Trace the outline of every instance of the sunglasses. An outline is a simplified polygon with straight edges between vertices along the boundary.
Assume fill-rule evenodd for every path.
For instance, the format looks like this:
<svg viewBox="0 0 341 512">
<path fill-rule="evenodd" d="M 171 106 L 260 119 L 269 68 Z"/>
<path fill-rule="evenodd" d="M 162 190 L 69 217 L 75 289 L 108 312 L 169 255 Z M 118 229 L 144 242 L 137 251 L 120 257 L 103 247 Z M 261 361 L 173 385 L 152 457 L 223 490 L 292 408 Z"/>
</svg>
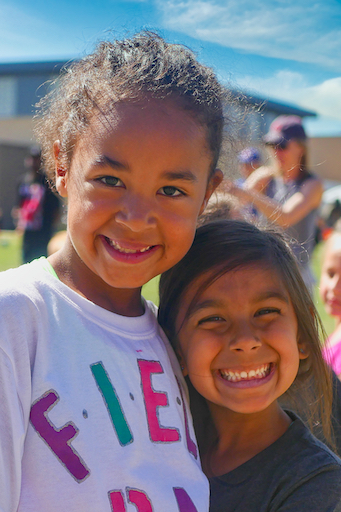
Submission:
<svg viewBox="0 0 341 512">
<path fill-rule="evenodd" d="M 290 141 L 284 140 L 278 144 L 269 144 L 273 149 L 278 150 L 285 150 L 287 147 Z"/>
</svg>

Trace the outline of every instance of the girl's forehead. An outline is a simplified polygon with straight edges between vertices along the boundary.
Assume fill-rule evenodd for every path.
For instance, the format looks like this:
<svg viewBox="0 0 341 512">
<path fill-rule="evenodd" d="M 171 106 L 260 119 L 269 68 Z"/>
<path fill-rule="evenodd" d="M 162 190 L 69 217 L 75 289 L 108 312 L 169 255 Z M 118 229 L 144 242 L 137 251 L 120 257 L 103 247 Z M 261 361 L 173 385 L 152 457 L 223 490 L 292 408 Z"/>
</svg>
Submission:
<svg viewBox="0 0 341 512">
<path fill-rule="evenodd" d="M 327 253 L 329 253 L 329 254 L 333 252 L 335 253 L 337 252 L 341 252 L 341 233 L 336 232 L 334 233 L 333 233 L 327 243 Z"/>
<path fill-rule="evenodd" d="M 75 146 L 101 144 L 114 136 L 119 144 L 119 140 L 135 138 L 135 142 L 139 142 L 145 146 L 153 139 L 158 138 L 162 141 L 171 140 L 172 145 L 184 144 L 185 140 L 192 145 L 196 143 L 200 153 L 211 156 L 208 142 L 207 127 L 202 125 L 191 112 L 186 111 L 172 99 L 158 100 L 147 101 L 131 102 L 121 102 L 111 105 L 105 105 L 94 110 L 89 123 L 76 142 Z"/>
<path fill-rule="evenodd" d="M 186 303 L 191 308 L 204 295 L 209 295 L 215 292 L 222 292 L 229 296 L 229 286 L 225 285 L 233 283 L 234 289 L 242 288 L 247 292 L 257 293 L 258 289 L 276 286 L 281 293 L 289 298 L 289 294 L 283 278 L 278 269 L 264 261 L 250 263 L 240 266 L 236 266 L 230 269 L 226 266 L 220 266 L 205 272 L 194 279 L 188 285 L 183 293 L 180 301 L 182 304 Z"/>
<path fill-rule="evenodd" d="M 114 126 L 123 121 L 133 121 L 137 118 L 141 117 L 146 121 L 150 120 L 154 121 L 182 122 L 186 119 L 187 124 L 192 124 L 196 127 L 201 124 L 192 111 L 186 110 L 180 102 L 175 99 L 170 98 L 160 99 L 155 99 L 151 98 L 138 101 L 121 101 L 114 103 L 104 104 L 95 109 L 90 120 L 90 124 L 100 128 L 110 126 Z"/>
</svg>

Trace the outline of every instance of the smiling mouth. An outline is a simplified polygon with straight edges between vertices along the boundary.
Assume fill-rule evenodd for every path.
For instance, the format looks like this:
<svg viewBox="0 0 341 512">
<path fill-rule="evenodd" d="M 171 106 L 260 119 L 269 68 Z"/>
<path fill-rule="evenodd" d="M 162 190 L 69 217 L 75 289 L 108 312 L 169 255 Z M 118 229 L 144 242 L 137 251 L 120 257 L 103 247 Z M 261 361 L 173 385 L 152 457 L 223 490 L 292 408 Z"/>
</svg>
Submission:
<svg viewBox="0 0 341 512">
<path fill-rule="evenodd" d="M 107 237 L 105 237 L 106 240 L 108 244 L 116 250 L 123 254 L 138 254 L 147 252 L 147 251 L 152 249 L 156 246 L 153 245 L 147 246 L 143 248 L 139 249 L 134 249 L 123 247 L 116 241 L 113 240 Z"/>
<path fill-rule="evenodd" d="M 273 367 L 273 363 L 268 363 L 261 366 L 255 369 L 248 371 L 243 371 L 245 370 L 239 372 L 226 369 L 220 369 L 219 372 L 223 379 L 232 382 L 237 382 L 249 380 L 263 379 L 269 375 Z"/>
<path fill-rule="evenodd" d="M 341 301 L 338 299 L 333 298 L 331 299 L 327 299 L 326 303 L 327 302 L 329 305 L 336 306 L 334 305 L 339 306 L 341 303 Z"/>
</svg>

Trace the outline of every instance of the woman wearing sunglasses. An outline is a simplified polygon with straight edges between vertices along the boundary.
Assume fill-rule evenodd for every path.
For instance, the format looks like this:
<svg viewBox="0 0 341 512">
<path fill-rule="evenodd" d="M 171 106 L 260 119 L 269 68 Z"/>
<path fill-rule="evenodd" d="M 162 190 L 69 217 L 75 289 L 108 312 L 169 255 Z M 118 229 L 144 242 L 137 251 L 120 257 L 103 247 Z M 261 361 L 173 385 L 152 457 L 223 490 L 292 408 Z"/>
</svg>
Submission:
<svg viewBox="0 0 341 512">
<path fill-rule="evenodd" d="M 236 196 L 244 203 L 252 204 L 257 210 L 271 222 L 276 224 L 283 228 L 290 238 L 295 240 L 293 249 L 300 263 L 303 277 L 309 289 L 311 289 L 314 281 L 309 264 L 309 260 L 315 244 L 316 223 L 323 190 L 322 182 L 319 178 L 308 170 L 306 165 L 307 155 L 307 137 L 300 118 L 296 116 L 280 116 L 271 123 L 269 131 L 263 139 L 266 144 L 272 148 L 279 173 L 274 178 L 273 171 L 264 176 L 264 168 L 259 174 L 259 180 L 253 175 L 252 183 L 248 182 L 241 188 L 230 182 L 224 182 L 224 190 Z M 260 193 L 261 188 L 268 185 L 270 178 L 272 182 L 272 198 Z"/>
</svg>

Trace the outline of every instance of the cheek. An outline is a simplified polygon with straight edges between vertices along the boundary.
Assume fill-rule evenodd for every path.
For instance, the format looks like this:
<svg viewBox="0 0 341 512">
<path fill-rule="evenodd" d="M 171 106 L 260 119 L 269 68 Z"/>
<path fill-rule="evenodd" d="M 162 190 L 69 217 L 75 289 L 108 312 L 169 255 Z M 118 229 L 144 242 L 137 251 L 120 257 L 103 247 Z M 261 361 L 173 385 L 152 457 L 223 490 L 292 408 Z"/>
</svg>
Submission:
<svg viewBox="0 0 341 512">
<path fill-rule="evenodd" d="M 330 287 L 328 283 L 328 279 L 327 278 L 322 276 L 320 283 L 319 289 L 320 291 L 320 295 L 323 300 L 326 300 L 326 298 L 328 291 Z"/>
<path fill-rule="evenodd" d="M 296 378 L 298 374 L 299 371 L 300 361 L 298 353 L 296 359 L 295 364 L 292 365 L 290 382 L 288 382 L 288 385 L 287 390 L 292 385 Z"/>
<path fill-rule="evenodd" d="M 282 367 L 280 366 L 282 373 L 288 382 L 289 382 L 288 387 L 290 386 L 295 379 L 297 375 L 299 368 L 300 361 L 299 356 L 299 348 L 296 339 L 292 333 L 292 338 L 293 340 L 291 344 L 288 344 L 287 349 L 285 355 L 283 353 L 282 363 L 284 363 Z"/>
<path fill-rule="evenodd" d="M 165 242 L 168 252 L 172 259 L 175 259 L 174 264 L 178 262 L 187 253 L 191 246 L 195 235 L 196 223 L 197 217 L 195 216 L 190 217 L 182 216 L 172 216 L 172 218 L 167 220 L 164 225 L 164 236 Z"/>
<path fill-rule="evenodd" d="M 197 337 L 193 337 L 188 345 L 186 353 L 187 364 L 189 372 L 198 375 L 206 376 L 211 374 L 212 365 L 219 352 L 219 348 L 214 341 L 210 338 L 209 333 Z"/>
</svg>

